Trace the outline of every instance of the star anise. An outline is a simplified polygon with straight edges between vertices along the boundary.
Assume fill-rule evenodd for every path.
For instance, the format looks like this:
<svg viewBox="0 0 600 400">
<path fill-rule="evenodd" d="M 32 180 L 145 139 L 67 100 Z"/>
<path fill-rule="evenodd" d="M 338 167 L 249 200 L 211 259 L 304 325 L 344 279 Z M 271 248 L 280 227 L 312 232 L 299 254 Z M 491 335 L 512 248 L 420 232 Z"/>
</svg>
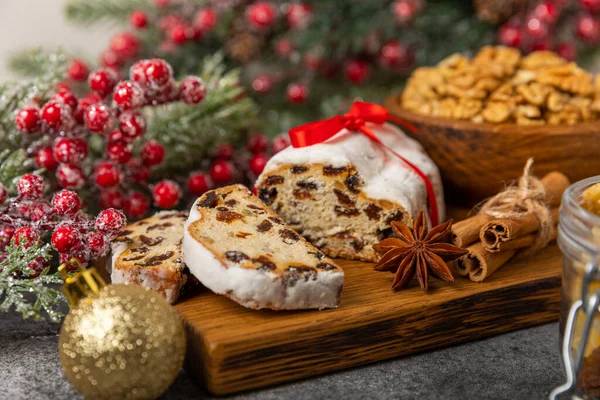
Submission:
<svg viewBox="0 0 600 400">
<path fill-rule="evenodd" d="M 444 281 L 453 282 L 454 278 L 446 262 L 466 255 L 468 251 L 445 242 L 449 239 L 452 224 L 452 220 L 437 226 L 427 232 L 425 215 L 422 211 L 415 221 L 412 230 L 402 222 L 391 221 L 392 230 L 396 237 L 388 238 L 374 245 L 374 250 L 383 255 L 374 268 L 377 271 L 388 271 L 396 273 L 392 286 L 392 290 L 397 291 L 409 283 L 416 273 L 418 280 L 423 291 L 427 292 L 429 275 Z"/>
</svg>

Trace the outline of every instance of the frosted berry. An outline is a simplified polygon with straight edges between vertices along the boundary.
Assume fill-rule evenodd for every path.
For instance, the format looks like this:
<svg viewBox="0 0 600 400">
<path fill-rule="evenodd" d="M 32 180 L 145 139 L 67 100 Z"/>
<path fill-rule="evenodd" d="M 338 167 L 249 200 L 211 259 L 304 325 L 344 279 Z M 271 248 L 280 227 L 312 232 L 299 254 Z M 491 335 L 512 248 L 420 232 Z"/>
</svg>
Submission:
<svg viewBox="0 0 600 400">
<path fill-rule="evenodd" d="M 572 44 L 568 42 L 562 42 L 558 44 L 557 43 L 555 50 L 558 55 L 568 60 L 569 61 L 573 61 L 576 59 L 577 55 L 577 51 L 576 47 Z"/>
<path fill-rule="evenodd" d="M 283 57 L 287 57 L 291 54 L 294 49 L 294 47 L 292 41 L 288 39 L 281 39 L 275 42 L 275 49 L 276 53 Z"/>
<path fill-rule="evenodd" d="M 152 195 L 154 202 L 157 207 L 168 209 L 175 207 L 179 202 L 182 195 L 179 185 L 175 182 L 171 180 L 164 180 L 157 183 L 153 188 Z"/>
<path fill-rule="evenodd" d="M 213 30 L 216 25 L 218 21 L 218 17 L 215 11 L 210 8 L 205 8 L 198 11 L 195 16 L 193 22 L 194 27 L 199 30 L 203 32 L 209 32 Z"/>
<path fill-rule="evenodd" d="M 69 110 L 66 105 L 60 102 L 56 101 L 49 101 L 41 108 L 40 115 L 43 126 L 51 130 L 59 130 L 65 126 L 70 116 Z"/>
<path fill-rule="evenodd" d="M 150 201 L 147 196 L 140 192 L 136 191 L 132 191 L 125 199 L 123 208 L 126 214 L 131 218 L 140 218 L 144 216 L 148 211 L 150 207 Z"/>
<path fill-rule="evenodd" d="M 201 102 L 204 98 L 206 94 L 206 88 L 204 83 L 199 77 L 193 76 L 188 76 L 181 81 L 180 86 L 180 93 L 181 99 L 184 103 L 189 104 L 197 104 Z"/>
<path fill-rule="evenodd" d="M 514 24 L 506 23 L 499 28 L 498 35 L 498 40 L 501 44 L 512 47 L 519 47 L 523 40 L 523 33 L 522 29 Z"/>
<path fill-rule="evenodd" d="M 87 79 L 89 73 L 89 69 L 87 65 L 83 60 L 75 58 L 71 62 L 69 66 L 67 71 L 69 78 L 75 81 L 82 82 Z"/>
<path fill-rule="evenodd" d="M 87 107 L 84 113 L 84 121 L 86 128 L 92 132 L 98 133 L 102 133 L 108 130 L 112 122 L 112 116 L 110 108 L 105 104 L 100 103 L 96 103 L 91 105 Z"/>
<path fill-rule="evenodd" d="M 86 142 L 80 138 L 60 138 L 54 145 L 54 158 L 59 162 L 71 164 L 78 164 L 86 158 L 88 154 L 88 148 Z"/>
<path fill-rule="evenodd" d="M 5 225 L 0 228 L 0 250 L 4 250 L 5 248 L 10 242 L 15 232 L 15 228 L 9 225 Z"/>
<path fill-rule="evenodd" d="M 34 133 L 39 132 L 41 126 L 41 122 L 38 108 L 33 106 L 27 106 L 17 111 L 15 122 L 16 126 L 21 132 L 28 133 Z"/>
<path fill-rule="evenodd" d="M 116 84 L 118 80 L 118 78 L 114 72 L 111 69 L 105 68 L 96 70 L 91 73 L 88 78 L 88 84 L 91 90 L 103 98 L 111 92 Z"/>
<path fill-rule="evenodd" d="M 171 80 L 173 74 L 171 66 L 165 61 L 161 59 L 150 59 L 148 60 L 142 60 L 137 62 L 131 67 L 130 74 L 130 78 L 145 87 L 157 86 L 158 87 L 165 85 Z"/>
<path fill-rule="evenodd" d="M 398 21 L 403 23 L 412 20 L 417 12 L 417 7 L 413 1 L 414 0 L 396 0 L 393 5 L 393 11 Z"/>
<path fill-rule="evenodd" d="M 35 222 L 39 222 L 50 214 L 52 210 L 50 203 L 46 200 L 42 200 L 32 204 L 29 208 L 27 216 L 31 221 Z"/>
<path fill-rule="evenodd" d="M 140 48 L 140 40 L 133 34 L 129 32 L 122 32 L 115 35 L 111 40 L 110 45 L 110 49 L 118 56 L 124 59 L 128 59 L 135 58 L 139 54 Z"/>
<path fill-rule="evenodd" d="M 269 142 L 266 136 L 261 134 L 255 135 L 250 137 L 247 142 L 247 149 L 251 152 L 255 154 L 257 153 L 261 153 L 267 150 Z"/>
<path fill-rule="evenodd" d="M 121 179 L 121 174 L 118 167 L 109 162 L 104 162 L 97 165 L 95 172 L 95 183 L 100 187 L 107 188 L 116 186 L 120 183 Z"/>
<path fill-rule="evenodd" d="M 99 232 L 95 231 L 96 232 L 91 232 L 87 235 L 86 242 L 88 246 L 92 253 L 92 258 L 98 258 L 100 257 L 108 252 L 108 244 L 105 239 L 103 234 Z"/>
<path fill-rule="evenodd" d="M 108 68 L 120 68 L 124 61 L 119 55 L 110 49 L 105 49 L 100 55 L 100 63 L 103 67 Z M 89 82 L 89 76 L 88 79 Z"/>
<path fill-rule="evenodd" d="M 272 152 L 275 154 L 283 150 L 289 146 L 290 144 L 288 140 L 285 136 L 281 135 L 273 139 L 272 144 Z"/>
<path fill-rule="evenodd" d="M 535 7 L 532 13 L 534 16 L 543 22 L 551 24 L 555 22 L 559 16 L 559 10 L 556 5 L 553 1 L 542 1 Z"/>
<path fill-rule="evenodd" d="M 136 111 L 129 110 L 122 113 L 119 117 L 119 128 L 126 138 L 133 139 L 144 135 L 146 131 L 146 121 L 144 116 L 140 113 Z"/>
<path fill-rule="evenodd" d="M 298 3 L 291 3 L 288 8 L 286 16 L 287 21 L 289 26 L 294 29 L 302 29 L 306 27 L 310 22 L 312 15 L 312 11 L 310 5 L 306 4 Z"/>
<path fill-rule="evenodd" d="M 233 179 L 234 167 L 230 162 L 222 160 L 216 160 L 212 165 L 210 169 L 210 176 L 214 183 L 218 185 L 222 185 L 228 183 Z"/>
<path fill-rule="evenodd" d="M 8 196 L 8 193 L 6 188 L 4 185 L 0 183 L 0 205 L 2 205 L 6 200 Z"/>
<path fill-rule="evenodd" d="M 132 145 L 124 141 L 108 141 L 106 148 L 106 154 L 108 159 L 116 162 L 120 164 L 126 163 L 131 159 L 132 155 Z"/>
<path fill-rule="evenodd" d="M 151 140 L 143 144 L 140 154 L 143 160 L 146 165 L 151 166 L 159 165 L 164 160 L 165 154 L 165 150 L 163 146 L 158 142 L 154 140 Z"/>
<path fill-rule="evenodd" d="M 56 176 L 59 184 L 61 187 L 71 189 L 78 189 L 82 188 L 86 181 L 85 175 L 82 169 L 76 165 L 64 164 L 60 164 L 56 172 Z"/>
<path fill-rule="evenodd" d="M 81 205 L 80 200 L 78 196 L 75 192 L 68 190 L 61 190 L 54 195 L 52 199 L 52 208 L 55 213 L 60 216 L 71 216 L 75 214 L 79 211 Z"/>
<path fill-rule="evenodd" d="M 176 23 L 169 31 L 169 39 L 174 43 L 178 45 L 183 44 L 189 40 L 193 38 L 193 28 L 185 24 L 181 23 Z"/>
<path fill-rule="evenodd" d="M 273 79 L 268 75 L 258 75 L 252 82 L 252 88 L 256 93 L 261 94 L 266 94 L 270 92 L 273 88 Z"/>
<path fill-rule="evenodd" d="M 308 88 L 305 84 L 299 83 L 293 83 L 288 85 L 286 93 L 289 101 L 293 103 L 297 104 L 305 102 L 308 95 Z"/>
<path fill-rule="evenodd" d="M 249 165 L 252 172 L 256 175 L 260 175 L 264 169 L 269 159 L 268 155 L 262 154 L 254 154 L 250 160 Z"/>
<path fill-rule="evenodd" d="M 54 152 L 52 147 L 48 146 L 40 149 L 36 154 L 35 160 L 38 168 L 44 168 L 51 171 L 56 169 L 59 165 L 54 156 Z"/>
<path fill-rule="evenodd" d="M 531 47 L 531 51 L 546 51 L 550 50 L 551 47 L 549 41 L 545 40 L 540 40 L 542 41 L 537 41 L 532 44 Z"/>
<path fill-rule="evenodd" d="M 322 63 L 321 54 L 317 52 L 313 51 L 312 51 L 305 53 L 302 58 L 304 66 L 310 70 L 316 70 L 321 67 Z"/>
<path fill-rule="evenodd" d="M 271 26 L 275 20 L 276 16 L 276 12 L 275 8 L 272 3 L 265 1 L 259 1 L 249 6 L 247 10 L 247 18 L 250 23 L 254 26 L 258 28 L 265 28 Z"/>
<path fill-rule="evenodd" d="M 199 196 L 206 192 L 210 187 L 210 180 L 208 176 L 201 171 L 191 173 L 188 179 L 187 186 L 188 191 L 194 195 Z"/>
<path fill-rule="evenodd" d="M 576 35 L 583 40 L 590 43 L 594 43 L 599 39 L 600 35 L 600 25 L 599 21 L 590 15 L 583 15 L 578 18 L 576 22 Z"/>
<path fill-rule="evenodd" d="M 218 145 L 215 151 L 215 156 L 217 159 L 228 160 L 232 159 L 235 151 L 233 147 L 230 143 L 225 143 Z"/>
<path fill-rule="evenodd" d="M 171 3 L 171 0 L 154 0 L 154 3 L 157 8 L 164 8 L 168 7 Z"/>
<path fill-rule="evenodd" d="M 154 89 L 147 89 L 151 93 L 150 97 L 151 99 L 149 103 L 155 105 L 168 103 L 179 99 L 179 87 L 175 81 L 171 80 L 166 84 L 158 88 Z"/>
<path fill-rule="evenodd" d="M 537 17 L 533 16 L 528 18 L 525 22 L 525 28 L 528 35 L 533 38 L 540 39 L 545 39 L 548 37 L 549 33 L 548 25 Z"/>
<path fill-rule="evenodd" d="M 127 221 L 125 215 L 120 211 L 113 208 L 109 208 L 100 212 L 96 218 L 95 222 L 95 226 L 98 231 L 106 235 L 115 236 L 119 234 L 125 226 Z"/>
<path fill-rule="evenodd" d="M 19 246 L 21 245 L 25 248 L 29 248 L 39 242 L 40 238 L 40 232 L 36 229 L 30 226 L 27 226 L 20 228 L 15 231 L 12 239 L 15 245 Z"/>
<path fill-rule="evenodd" d="M 412 58 L 410 55 L 410 50 L 403 44 L 396 40 L 391 40 L 383 45 L 380 51 L 380 58 L 381 62 L 385 67 L 389 68 L 404 67 L 408 67 Z"/>
<path fill-rule="evenodd" d="M 58 252 L 62 253 L 66 253 L 70 252 L 78 247 L 81 243 L 81 237 L 79 231 L 73 227 L 68 225 L 62 225 L 55 229 L 52 235 L 51 241 L 53 246 Z"/>
<path fill-rule="evenodd" d="M 74 93 L 70 89 L 62 88 L 52 97 L 52 100 L 64 103 L 66 105 L 70 108 L 71 112 L 75 112 L 77 110 L 78 100 Z"/>
<path fill-rule="evenodd" d="M 99 196 L 99 203 L 100 207 L 104 209 L 109 208 L 114 208 L 119 209 L 123 207 L 123 195 L 119 190 L 115 189 L 102 190 Z"/>
<path fill-rule="evenodd" d="M 142 184 L 147 182 L 151 175 L 151 171 L 150 167 L 144 164 L 141 158 L 134 158 L 128 162 L 125 168 L 126 172 L 130 175 L 134 182 Z"/>
<path fill-rule="evenodd" d="M 370 73 L 370 69 L 368 65 L 365 61 L 361 60 L 352 60 L 347 62 L 344 66 L 344 72 L 347 79 L 351 82 L 355 84 L 360 84 L 365 82 L 368 78 Z"/>
<path fill-rule="evenodd" d="M 598 0 L 579 0 L 579 3 L 590 12 L 595 13 L 600 12 L 600 1 Z"/>
<path fill-rule="evenodd" d="M 132 26 L 139 29 L 146 27 L 148 22 L 148 18 L 145 12 L 141 10 L 135 10 L 130 14 L 130 18 L 129 19 Z"/>
<path fill-rule="evenodd" d="M 144 93 L 142 87 L 137 82 L 125 80 L 127 81 L 122 81 L 117 84 L 114 90 L 113 99 L 116 105 L 122 110 L 127 110 L 137 108 L 143 105 L 145 101 Z"/>
<path fill-rule="evenodd" d="M 103 100 L 96 94 L 94 93 L 90 93 L 79 99 L 78 103 L 77 108 L 73 115 L 78 123 L 84 123 L 84 112 L 90 105 L 98 103 Z"/>
<path fill-rule="evenodd" d="M 17 191 L 20 198 L 34 199 L 38 199 L 43 195 L 45 183 L 42 177 L 38 175 L 34 174 L 26 174 L 19 179 L 17 183 Z"/>
</svg>

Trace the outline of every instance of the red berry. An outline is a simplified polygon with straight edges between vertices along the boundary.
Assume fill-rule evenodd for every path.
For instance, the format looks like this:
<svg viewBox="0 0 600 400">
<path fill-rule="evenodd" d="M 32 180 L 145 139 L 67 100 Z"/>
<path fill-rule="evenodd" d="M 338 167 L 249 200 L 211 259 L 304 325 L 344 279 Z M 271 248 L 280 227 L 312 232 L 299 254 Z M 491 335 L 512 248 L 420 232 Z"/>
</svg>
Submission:
<svg viewBox="0 0 600 400">
<path fill-rule="evenodd" d="M 72 112 L 77 111 L 78 100 L 74 93 L 69 89 L 63 88 L 58 91 L 52 98 L 53 101 L 61 102 L 68 106 Z"/>
<path fill-rule="evenodd" d="M 141 106 L 145 103 L 145 99 L 143 89 L 137 82 L 131 81 L 121 81 L 115 87 L 113 95 L 113 100 L 121 110 L 127 110 L 137 108 Z"/>
<path fill-rule="evenodd" d="M 600 25 L 598 21 L 593 16 L 589 15 L 583 15 L 577 19 L 576 26 L 576 33 L 578 37 L 585 41 L 589 43 L 595 43 L 600 37 Z"/>
<path fill-rule="evenodd" d="M 265 167 L 269 159 L 268 155 L 262 154 L 254 154 L 250 160 L 249 165 L 252 172 L 257 176 L 261 174 Z"/>
<path fill-rule="evenodd" d="M 107 253 L 108 251 L 108 245 L 102 233 L 95 231 L 96 232 L 91 232 L 87 235 L 86 242 L 88 246 L 92 253 L 92 258 L 98 258 Z"/>
<path fill-rule="evenodd" d="M 58 163 L 55 158 L 52 147 L 48 146 L 41 149 L 36 153 L 36 163 L 37 167 L 41 168 L 45 168 L 47 170 L 54 170 L 58 167 Z"/>
<path fill-rule="evenodd" d="M 151 99 L 150 104 L 163 104 L 178 100 L 179 100 L 180 96 L 179 88 L 177 84 L 173 79 L 170 82 L 163 86 L 154 90 L 150 89 L 149 90 L 151 93 Z"/>
<path fill-rule="evenodd" d="M 34 133 L 39 132 L 41 126 L 41 122 L 38 108 L 33 106 L 27 106 L 17 111 L 15 122 L 16 126 L 21 132 L 30 133 Z"/>
<path fill-rule="evenodd" d="M 289 146 L 290 144 L 286 136 L 282 135 L 273 139 L 272 144 L 272 152 L 275 154 L 283 150 Z"/>
<path fill-rule="evenodd" d="M 146 165 L 151 166 L 159 165 L 164 160 L 165 154 L 165 150 L 163 146 L 158 142 L 154 140 L 150 140 L 144 144 L 141 150 L 140 154 L 143 160 Z"/>
<path fill-rule="evenodd" d="M 308 95 L 308 88 L 306 84 L 300 83 L 293 83 L 287 86 L 287 97 L 290 102 L 297 104 L 305 102 Z"/>
<path fill-rule="evenodd" d="M 268 75 L 258 75 L 252 82 L 252 87 L 255 92 L 261 94 L 265 94 L 270 92 L 273 88 L 273 79 Z"/>
<path fill-rule="evenodd" d="M 119 128 L 126 138 L 133 139 L 144 135 L 146 131 L 146 121 L 143 115 L 139 112 L 130 110 L 122 113 L 119 118 Z"/>
<path fill-rule="evenodd" d="M 191 173 L 188 179 L 187 186 L 189 192 L 197 196 L 201 195 L 209 189 L 211 185 L 208 176 L 201 171 Z"/>
<path fill-rule="evenodd" d="M 157 8 L 165 8 L 169 6 L 171 2 L 171 0 L 154 0 L 154 2 Z"/>
<path fill-rule="evenodd" d="M 383 45 L 380 52 L 381 58 L 380 57 L 381 62 L 385 67 L 389 68 L 393 68 L 400 67 L 405 68 L 409 67 L 412 62 L 412 54 L 410 49 L 406 46 L 396 40 L 391 40 Z"/>
<path fill-rule="evenodd" d="M 91 105 L 87 107 L 84 113 L 84 121 L 86 128 L 92 132 L 98 133 L 102 133 L 108 130 L 112 123 L 112 116 L 110 108 L 105 104 L 100 103 L 96 103 Z"/>
<path fill-rule="evenodd" d="M 81 168 L 75 165 L 65 164 L 60 164 L 56 172 L 56 175 L 59 185 L 64 188 L 75 189 L 80 189 L 85 184 L 86 180 L 85 174 Z"/>
<path fill-rule="evenodd" d="M 81 243 L 81 239 L 79 231 L 73 227 L 68 225 L 63 225 L 56 228 L 53 233 L 51 239 L 53 247 L 60 253 L 66 253 L 70 252 L 78 247 Z"/>
<path fill-rule="evenodd" d="M 534 9 L 532 14 L 539 19 L 544 22 L 551 24 L 555 22 L 559 16 L 559 11 L 556 5 L 553 1 L 543 1 L 537 5 Z"/>
<path fill-rule="evenodd" d="M 107 188 L 116 186 L 120 183 L 121 179 L 121 174 L 118 167 L 113 164 L 109 162 L 105 162 L 98 164 L 95 170 L 95 183 L 100 187 Z"/>
<path fill-rule="evenodd" d="M 169 209 L 175 207 L 178 203 L 181 197 L 181 191 L 178 184 L 171 180 L 164 180 L 159 182 L 154 186 L 152 195 L 154 202 L 157 207 Z"/>
<path fill-rule="evenodd" d="M 161 59 L 151 59 L 147 60 L 142 60 L 137 62 L 131 67 L 130 74 L 130 78 L 145 87 L 160 87 L 166 85 L 171 79 L 173 74 L 171 66 L 165 61 Z"/>
<path fill-rule="evenodd" d="M 17 191 L 20 198 L 37 199 L 43 196 L 44 189 L 45 183 L 42 177 L 38 175 L 32 174 L 28 174 L 21 176 L 17 183 Z"/>
<path fill-rule="evenodd" d="M 169 14 L 164 16 L 159 20 L 158 25 L 159 29 L 164 32 L 167 33 L 171 30 L 172 27 L 182 22 L 182 18 L 180 16 L 173 14 Z"/>
<path fill-rule="evenodd" d="M 210 8 L 205 8 L 198 11 L 195 16 L 193 21 L 194 27 L 198 29 L 203 32 L 211 32 L 216 25 L 218 21 L 218 17 L 215 11 Z"/>
<path fill-rule="evenodd" d="M 75 81 L 82 82 L 86 80 L 89 73 L 89 69 L 87 65 L 83 60 L 75 58 L 71 62 L 70 66 L 69 66 L 67 71 L 68 75 L 71 79 Z"/>
<path fill-rule="evenodd" d="M 498 40 L 501 44 L 512 47 L 518 47 L 521 45 L 523 38 L 523 33 L 521 28 L 515 25 L 510 23 L 506 23 L 499 28 L 498 35 Z"/>
<path fill-rule="evenodd" d="M 180 86 L 180 93 L 181 99 L 184 103 L 192 105 L 200 103 L 204 98 L 206 94 L 206 88 L 204 83 L 199 77 L 193 76 L 188 76 L 181 81 Z"/>
<path fill-rule="evenodd" d="M 287 57 L 291 54 L 294 49 L 294 47 L 292 41 L 288 39 L 281 39 L 276 42 L 275 43 L 275 50 L 279 55 L 283 57 Z"/>
<path fill-rule="evenodd" d="M 64 104 L 60 102 L 56 101 L 50 101 L 42 107 L 40 114 L 42 123 L 42 125 L 51 130 L 59 130 L 67 125 L 70 115 L 68 107 Z"/>
<path fill-rule="evenodd" d="M 265 1 L 258 1 L 248 7 L 247 19 L 252 25 L 258 28 L 265 28 L 271 26 L 275 20 L 276 16 L 276 12 L 275 8 L 272 3 Z"/>
<path fill-rule="evenodd" d="M 210 175 L 214 183 L 218 185 L 222 185 L 230 182 L 233 178 L 234 167 L 230 162 L 222 160 L 216 160 L 212 165 L 210 169 Z"/>
<path fill-rule="evenodd" d="M 303 55 L 303 62 L 306 67 L 310 70 L 316 70 L 321 67 L 322 61 L 320 52 L 314 51 L 309 51 Z"/>
<path fill-rule="evenodd" d="M 36 229 L 30 226 L 27 226 L 20 228 L 15 231 L 13 237 L 14 244 L 18 246 L 21 245 L 25 248 L 29 248 L 39 242 L 40 238 L 40 232 Z"/>
<path fill-rule="evenodd" d="M 302 29 L 306 27 L 310 22 L 312 15 L 312 10 L 310 5 L 301 3 L 291 3 L 288 8 L 286 16 L 288 24 L 291 28 L 298 29 Z"/>
<path fill-rule="evenodd" d="M 399 22 L 406 22 L 412 20 L 417 12 L 417 7 L 412 0 L 396 0 L 393 6 L 393 11 L 396 17 Z"/>
<path fill-rule="evenodd" d="M 557 43 L 555 50 L 558 55 L 568 60 L 569 61 L 574 61 L 577 56 L 577 51 L 576 47 L 572 44 L 568 42 L 562 42 L 558 44 Z"/>
<path fill-rule="evenodd" d="M 149 179 L 151 175 L 151 171 L 150 167 L 144 164 L 140 158 L 136 158 L 129 161 L 126 166 L 126 170 L 133 180 L 133 181 L 137 183 L 142 184 L 146 183 Z"/>
<path fill-rule="evenodd" d="M 9 225 L 5 225 L 0 228 L 0 250 L 4 250 L 5 248 L 10 242 L 15 232 L 15 228 Z"/>
<path fill-rule="evenodd" d="M 100 212 L 96 218 L 95 222 L 95 226 L 97 230 L 101 233 L 106 235 L 115 236 L 119 234 L 125 226 L 127 221 L 125 215 L 120 211 L 113 208 L 109 208 Z"/>
<path fill-rule="evenodd" d="M 115 189 L 108 189 L 106 190 L 102 190 L 99 197 L 99 203 L 100 207 L 104 209 L 109 208 L 114 208 L 119 209 L 123 207 L 123 195 L 119 190 Z"/>
<path fill-rule="evenodd" d="M 107 139 L 106 138 L 107 143 L 127 141 L 129 138 L 126 137 L 121 130 L 117 129 L 112 131 L 108 134 Z"/>
<path fill-rule="evenodd" d="M 99 69 L 91 73 L 88 78 L 88 84 L 91 90 L 96 93 L 103 98 L 111 92 L 116 84 L 118 80 L 118 78 L 114 72 L 111 69 L 106 68 L 102 69 Z"/>
<path fill-rule="evenodd" d="M 128 217 L 133 218 L 140 218 L 144 216 L 148 211 L 150 207 L 150 203 L 149 199 L 145 195 L 140 192 L 136 191 L 131 191 L 124 201 L 124 210 Z"/>
<path fill-rule="evenodd" d="M 140 48 L 140 42 L 138 38 L 133 34 L 129 32 L 124 32 L 114 35 L 110 43 L 110 49 L 119 57 L 124 59 L 128 59 L 135 58 L 139 54 Z"/>
<path fill-rule="evenodd" d="M 52 208 L 54 212 L 60 216 L 71 216 L 75 214 L 79 211 L 81 205 L 80 200 L 78 196 L 75 192 L 67 190 L 61 190 L 54 195 L 52 199 Z"/>
<path fill-rule="evenodd" d="M 225 143 L 218 145 L 215 151 L 215 157 L 218 159 L 228 160 L 232 159 L 235 151 L 233 147 L 230 143 Z"/>
<path fill-rule="evenodd" d="M 193 28 L 187 25 L 182 23 L 178 23 L 171 28 L 169 32 L 169 39 L 174 43 L 180 45 L 192 39 L 194 32 Z"/>
<path fill-rule="evenodd" d="M 90 105 L 98 103 L 102 101 L 102 100 L 96 93 L 90 93 L 79 99 L 76 111 L 75 110 L 74 117 L 79 124 L 84 123 L 84 112 Z"/>
<path fill-rule="evenodd" d="M 347 79 L 351 82 L 355 84 L 360 84 L 365 82 L 369 78 L 370 69 L 368 65 L 365 61 L 361 60 L 352 60 L 347 62 L 344 66 L 344 72 Z"/>
<path fill-rule="evenodd" d="M 2 205 L 6 200 L 8 196 L 8 193 L 6 188 L 4 185 L 0 183 L 0 205 Z"/>
<path fill-rule="evenodd" d="M 124 61 L 113 51 L 109 49 L 105 49 L 100 55 L 100 63 L 103 67 L 108 68 L 120 68 Z M 88 79 L 89 81 L 89 76 Z"/>
<path fill-rule="evenodd" d="M 269 142 L 266 136 L 261 134 L 255 135 L 250 137 L 247 142 L 247 149 L 251 152 L 255 154 L 265 152 L 268 147 Z"/>
<path fill-rule="evenodd" d="M 134 10 L 130 15 L 130 22 L 133 27 L 138 29 L 146 27 L 148 20 L 147 16 L 145 12 L 141 10 Z"/>
<path fill-rule="evenodd" d="M 126 163 L 131 159 L 132 155 L 132 145 L 124 141 L 112 141 L 107 143 L 106 148 L 106 154 L 108 159 L 116 162 L 120 164 Z"/>
<path fill-rule="evenodd" d="M 590 12 L 595 13 L 600 12 L 600 1 L 598 0 L 579 0 L 579 3 Z"/>
<path fill-rule="evenodd" d="M 532 44 L 531 47 L 531 51 L 545 51 L 550 50 L 551 47 L 548 41 L 544 40 L 542 41 L 538 41 Z"/>
<path fill-rule="evenodd" d="M 526 21 L 525 26 L 526 30 L 529 36 L 533 38 L 539 39 L 543 39 L 547 38 L 549 33 L 547 24 L 539 18 L 535 17 L 531 17 Z"/>
<path fill-rule="evenodd" d="M 41 257 L 36 257 L 35 260 L 27 264 L 27 267 L 31 269 L 32 271 L 27 274 L 25 278 L 32 279 L 39 277 L 43 271 L 45 269 L 50 266 L 50 262 L 45 260 Z"/>
<path fill-rule="evenodd" d="M 88 154 L 88 148 L 86 142 L 80 138 L 60 138 L 54 145 L 54 158 L 60 162 L 72 164 L 78 164 L 86 158 Z"/>
</svg>

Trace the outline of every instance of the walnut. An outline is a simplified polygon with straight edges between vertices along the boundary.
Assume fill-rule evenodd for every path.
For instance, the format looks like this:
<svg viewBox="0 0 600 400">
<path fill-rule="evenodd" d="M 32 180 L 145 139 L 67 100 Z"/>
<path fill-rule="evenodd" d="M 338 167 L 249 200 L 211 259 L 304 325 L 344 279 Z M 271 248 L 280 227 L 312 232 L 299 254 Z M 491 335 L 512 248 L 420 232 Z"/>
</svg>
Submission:
<svg viewBox="0 0 600 400">
<path fill-rule="evenodd" d="M 536 51 L 525 57 L 521 60 L 520 64 L 520 68 L 528 70 L 537 70 L 564 65 L 567 64 L 567 60 L 559 56 L 555 53 L 548 51 Z"/>
<path fill-rule="evenodd" d="M 592 93 L 593 89 L 591 75 L 578 68 L 573 62 L 562 66 L 550 68 L 539 72 L 536 76 L 535 81 L 553 86 L 566 92 L 583 95 L 588 95 Z"/>
<path fill-rule="evenodd" d="M 470 119 L 479 113 L 482 108 L 482 102 L 478 100 L 471 99 L 465 98 L 461 98 L 458 104 L 453 113 L 453 117 L 457 119 Z"/>
<path fill-rule="evenodd" d="M 437 115 L 444 118 L 451 118 L 453 115 L 453 113 L 457 106 L 457 101 L 453 98 L 447 98 L 439 102 L 438 114 Z"/>
<path fill-rule="evenodd" d="M 539 108 L 533 105 L 521 105 L 516 107 L 515 111 L 515 115 L 517 119 L 521 117 L 530 119 L 534 118 L 538 118 L 541 116 L 541 112 Z"/>
<path fill-rule="evenodd" d="M 564 110 L 559 112 L 553 113 L 550 112 L 545 115 L 549 124 L 556 125 L 570 125 L 575 124 L 581 121 L 580 115 L 577 111 L 569 110 Z"/>
<path fill-rule="evenodd" d="M 511 115 L 511 111 L 509 106 L 505 103 L 497 102 L 489 102 L 481 114 L 485 121 L 493 123 L 501 123 L 505 122 L 509 119 Z"/>
<path fill-rule="evenodd" d="M 452 96 L 457 97 L 460 99 L 464 98 L 484 100 L 487 96 L 487 93 L 483 90 L 475 88 L 463 89 L 453 85 L 447 85 L 448 93 Z"/>
<path fill-rule="evenodd" d="M 518 70 L 515 75 L 512 79 L 512 83 L 515 85 L 526 84 L 530 82 L 535 79 L 536 75 L 536 73 L 532 71 L 522 70 Z"/>
<path fill-rule="evenodd" d="M 516 91 L 524 97 L 531 104 L 539 106 L 543 105 L 546 101 L 547 96 L 554 90 L 550 87 L 536 82 L 532 82 L 527 85 L 520 85 L 516 87 Z"/>
<path fill-rule="evenodd" d="M 546 106 L 549 111 L 555 112 L 563 110 L 568 103 L 570 99 L 569 95 L 556 91 L 552 91 L 547 98 Z"/>
</svg>

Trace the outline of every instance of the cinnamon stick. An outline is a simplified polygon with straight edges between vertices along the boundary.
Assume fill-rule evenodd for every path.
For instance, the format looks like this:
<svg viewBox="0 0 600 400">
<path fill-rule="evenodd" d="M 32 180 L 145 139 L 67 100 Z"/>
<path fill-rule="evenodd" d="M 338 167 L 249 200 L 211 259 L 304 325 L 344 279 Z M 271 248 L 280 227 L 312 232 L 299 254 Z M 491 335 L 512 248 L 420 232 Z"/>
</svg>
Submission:
<svg viewBox="0 0 600 400">
<path fill-rule="evenodd" d="M 526 248 L 532 245 L 535 241 L 537 236 L 535 232 L 527 235 L 523 236 L 507 241 L 499 243 L 496 250 L 494 252 L 509 250 L 516 250 Z M 556 240 L 557 234 L 556 225 L 550 241 Z"/>
<path fill-rule="evenodd" d="M 452 240 L 453 244 L 459 247 L 464 248 L 478 240 L 480 231 L 483 226 L 494 218 L 485 215 L 479 214 L 461 221 L 457 222 L 452 225 Z"/>
<path fill-rule="evenodd" d="M 514 256 L 518 250 L 512 249 L 494 253 L 489 252 L 483 248 L 483 245 L 480 241 L 466 248 L 470 252 L 461 258 L 462 261 L 469 270 L 469 277 L 471 281 L 477 282 L 481 282 L 491 275 Z"/>
</svg>

